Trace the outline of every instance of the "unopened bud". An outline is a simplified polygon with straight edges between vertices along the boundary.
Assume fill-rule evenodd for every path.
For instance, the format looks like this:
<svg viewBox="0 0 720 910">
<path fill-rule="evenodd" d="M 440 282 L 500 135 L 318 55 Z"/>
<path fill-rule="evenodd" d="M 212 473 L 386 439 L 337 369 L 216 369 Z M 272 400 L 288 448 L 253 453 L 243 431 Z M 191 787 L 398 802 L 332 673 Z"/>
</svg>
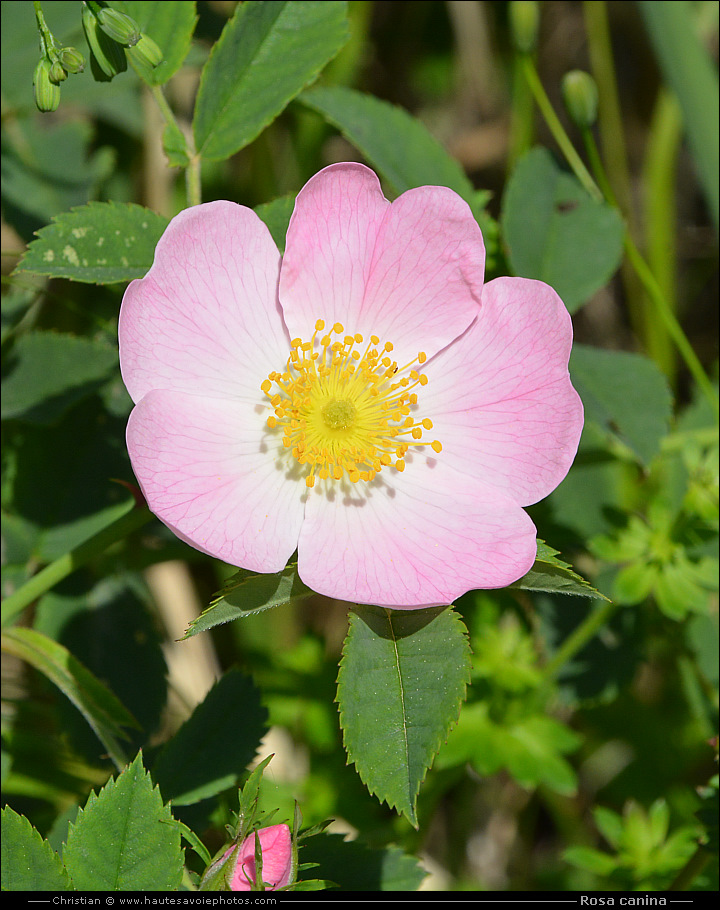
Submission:
<svg viewBox="0 0 720 910">
<path fill-rule="evenodd" d="M 78 50 L 73 47 L 66 47 L 61 49 L 58 55 L 59 61 L 67 73 L 72 74 L 77 74 L 84 71 L 84 57 Z"/>
<path fill-rule="evenodd" d="M 593 126 L 597 118 L 598 102 L 598 93 L 595 81 L 588 73 L 578 70 L 572 70 L 565 75 L 562 82 L 562 95 L 569 115 L 574 124 L 580 128 L 585 129 Z"/>
<path fill-rule="evenodd" d="M 50 74 L 51 64 L 48 58 L 43 57 L 38 63 L 35 69 L 33 78 L 35 102 L 39 110 L 45 112 L 55 111 L 59 105 L 60 99 L 60 86 L 51 81 Z"/>
<path fill-rule="evenodd" d="M 95 64 L 93 68 L 93 76 L 102 81 L 109 81 L 116 75 L 127 69 L 127 59 L 123 47 L 99 27 L 98 19 L 88 6 L 84 6 L 82 13 L 82 22 L 88 44 L 92 53 L 91 62 Z"/>
<path fill-rule="evenodd" d="M 138 25 L 131 17 L 115 9 L 104 7 L 97 13 L 97 20 L 102 31 L 115 41 L 124 46 L 133 47 L 140 41 L 141 33 Z"/>
<path fill-rule="evenodd" d="M 50 81 L 57 85 L 66 80 L 68 75 L 66 71 L 58 60 L 50 65 L 49 75 Z"/>
<path fill-rule="evenodd" d="M 136 65 L 148 67 L 152 69 L 160 64 L 164 60 L 163 52 L 153 39 L 143 33 L 138 43 L 133 47 L 127 48 L 127 53 L 132 63 Z"/>
<path fill-rule="evenodd" d="M 539 26 L 539 4 L 533 0 L 514 0 L 509 5 L 510 31 L 515 48 L 522 53 L 530 53 L 536 48 Z"/>
<path fill-rule="evenodd" d="M 260 891 L 261 881 L 265 890 L 281 890 L 296 880 L 295 855 L 290 828 L 285 823 L 257 830 L 246 837 L 240 844 L 236 843 L 226 850 L 221 859 L 206 870 L 199 890 Z M 258 858 L 261 863 L 261 869 L 256 868 Z"/>
</svg>

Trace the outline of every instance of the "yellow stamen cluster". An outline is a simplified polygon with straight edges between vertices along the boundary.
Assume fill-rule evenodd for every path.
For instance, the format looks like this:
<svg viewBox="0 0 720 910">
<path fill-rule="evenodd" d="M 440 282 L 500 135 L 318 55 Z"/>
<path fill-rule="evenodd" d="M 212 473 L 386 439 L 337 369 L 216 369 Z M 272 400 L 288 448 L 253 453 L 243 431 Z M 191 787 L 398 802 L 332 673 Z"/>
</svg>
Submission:
<svg viewBox="0 0 720 910">
<path fill-rule="evenodd" d="M 282 442 L 298 462 L 310 468 L 305 480 L 308 487 L 314 486 L 316 478 L 339 480 L 346 476 L 353 482 L 372 480 L 383 467 L 392 466 L 399 471 L 405 470 L 405 457 L 410 447 L 428 445 L 438 454 L 442 448 L 440 441 L 421 442 L 423 431 L 432 429 L 432 421 L 427 418 L 416 420 L 411 413 L 418 401 L 416 387 L 427 385 L 427 377 L 414 368 L 428 359 L 422 352 L 411 362 L 401 367 L 391 358 L 392 344 L 386 341 L 381 349 L 379 337 L 373 335 L 362 353 L 363 335 L 346 335 L 343 325 L 337 323 L 324 335 L 325 321 L 318 320 L 311 340 L 293 339 L 285 372 L 271 372 L 260 387 L 268 397 L 274 413 L 267 418 L 268 428 L 283 430 Z"/>
</svg>

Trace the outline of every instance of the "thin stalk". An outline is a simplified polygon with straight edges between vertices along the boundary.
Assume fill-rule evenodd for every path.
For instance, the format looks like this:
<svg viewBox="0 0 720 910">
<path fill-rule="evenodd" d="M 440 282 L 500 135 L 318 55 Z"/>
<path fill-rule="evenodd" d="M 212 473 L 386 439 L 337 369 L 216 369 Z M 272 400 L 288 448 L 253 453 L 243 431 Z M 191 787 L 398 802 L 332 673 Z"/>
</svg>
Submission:
<svg viewBox="0 0 720 910">
<path fill-rule="evenodd" d="M 668 890 L 681 891 L 689 890 L 690 886 L 712 858 L 712 854 L 704 846 L 698 846 L 696 851 L 676 877 L 674 881 L 669 885 Z"/>
<path fill-rule="evenodd" d="M 513 61 L 512 88 L 512 99 L 510 135 L 507 170 L 512 170 L 517 160 L 531 147 L 534 133 L 534 113 L 533 96 L 525 77 L 522 56 L 516 54 Z"/>
<path fill-rule="evenodd" d="M 637 220 L 633 203 L 622 116 L 619 99 L 609 27 L 607 5 L 603 0 L 584 0 L 583 8 L 589 55 L 593 77 L 598 87 L 598 127 L 603 159 L 607 164 L 608 183 L 612 188 L 615 204 L 625 219 L 628 231 L 636 241 L 639 236 Z M 647 314 L 647 301 L 640 282 L 626 259 L 621 266 L 621 275 L 630 320 L 637 335 L 645 348 L 650 348 L 647 339 L 649 328 L 655 323 Z"/>
<path fill-rule="evenodd" d="M 526 56 L 524 62 L 526 75 L 538 105 L 554 138 L 576 176 L 593 198 L 599 201 L 605 201 L 617 208 L 617 202 L 611 188 L 591 132 L 586 129 L 584 137 L 590 160 L 603 190 L 595 181 L 578 154 L 553 109 L 531 59 Z M 654 275 L 642 256 L 629 232 L 626 229 L 624 243 L 625 253 L 655 308 L 655 315 L 660 317 L 694 379 L 712 406 L 715 414 L 718 415 L 718 397 L 695 352 L 666 300 Z"/>
<path fill-rule="evenodd" d="M 661 318 L 669 334 L 692 376 L 712 407 L 717 419 L 719 408 L 718 397 L 713 386 L 693 348 L 671 309 L 655 277 L 631 237 L 626 233 L 624 244 L 625 252 L 643 284 L 655 309 L 655 314 Z"/>
<path fill-rule="evenodd" d="M 134 508 L 101 530 L 91 538 L 52 562 L 31 578 L 17 590 L 2 601 L 1 612 L 2 628 L 6 627 L 22 610 L 73 572 L 151 520 L 153 516 L 146 507 Z"/>
<path fill-rule="evenodd" d="M 201 159 L 195 150 L 192 138 L 187 132 L 181 129 L 169 104 L 160 86 L 154 85 L 149 87 L 166 123 L 175 127 L 186 139 L 189 162 L 185 169 L 186 183 L 186 195 L 188 206 L 200 205 L 202 199 L 201 192 Z"/>
<path fill-rule="evenodd" d="M 201 157 L 196 153 L 191 155 L 189 163 L 186 169 L 186 193 L 189 206 L 199 205 L 202 201 L 201 186 Z"/>
<path fill-rule="evenodd" d="M 56 57 L 55 50 L 55 40 L 47 25 L 41 5 L 40 0 L 34 0 L 34 7 L 38 29 L 40 33 L 45 55 L 52 58 Z"/>
<path fill-rule="evenodd" d="M 672 311 L 677 312 L 676 300 L 677 290 L 676 186 L 675 173 L 682 136 L 682 116 L 676 97 L 665 89 L 661 89 L 656 102 L 649 133 L 643 169 L 644 221 L 648 262 Z M 676 371 L 675 352 L 666 333 L 656 320 L 649 320 L 646 326 L 646 340 L 649 353 L 669 378 L 674 379 Z"/>
<path fill-rule="evenodd" d="M 543 670 L 544 680 L 549 681 L 555 677 L 566 663 L 570 661 L 598 632 L 610 619 L 619 608 L 619 604 L 612 602 L 605 602 L 586 617 L 583 621 L 565 640 L 545 666 Z"/>
<path fill-rule="evenodd" d="M 531 56 L 525 55 L 522 60 L 522 68 L 537 104 L 555 140 L 578 179 L 592 198 L 598 201 L 603 201 L 603 195 L 573 145 L 555 112 L 542 84 Z"/>
</svg>

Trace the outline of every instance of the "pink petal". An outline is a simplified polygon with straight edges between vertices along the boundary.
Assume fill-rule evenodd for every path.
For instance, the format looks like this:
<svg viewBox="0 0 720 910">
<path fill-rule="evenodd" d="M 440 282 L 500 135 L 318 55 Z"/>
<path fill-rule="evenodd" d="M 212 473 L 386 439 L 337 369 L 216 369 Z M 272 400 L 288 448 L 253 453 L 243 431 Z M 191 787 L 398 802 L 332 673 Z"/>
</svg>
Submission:
<svg viewBox="0 0 720 910">
<path fill-rule="evenodd" d="M 478 478 L 501 491 L 521 505 L 529 505 L 547 496 L 565 477 L 576 454 L 583 423 L 583 408 L 580 398 L 572 386 L 567 367 L 572 339 L 571 318 L 557 294 L 542 282 L 517 278 L 499 278 L 485 285 L 480 316 L 464 335 L 422 368 L 429 380 L 421 395 L 418 413 L 434 421 L 430 435 L 444 446 L 439 458 L 459 472 Z"/>
<path fill-rule="evenodd" d="M 292 843 L 290 830 L 287 824 L 281 824 L 262 829 L 257 832 L 262 852 L 262 880 L 270 886 L 269 890 L 275 890 L 289 884 L 292 876 Z M 237 856 L 237 864 L 231 880 L 231 890 L 251 890 L 251 882 L 256 882 L 255 849 L 255 835 L 253 834 L 245 839 Z"/>
<path fill-rule="evenodd" d="M 161 390 L 148 393 L 131 412 L 127 432 L 127 443 L 133 468 L 149 507 L 176 535 L 196 548 L 226 562 L 258 572 L 278 572 L 284 567 L 297 544 L 304 507 L 305 484 L 289 471 L 285 454 L 279 462 L 278 437 L 264 430 L 262 413 L 245 402 L 206 398 Z"/>
<path fill-rule="evenodd" d="M 481 232 L 464 200 L 445 187 L 426 187 L 410 190 L 390 204 L 384 199 L 376 175 L 360 164 L 340 164 L 327 167 L 308 182 L 298 196 L 288 232 L 279 291 L 285 319 L 292 337 L 310 338 L 317 318 L 324 319 L 327 327 L 338 321 L 350 335 L 359 332 L 367 339 L 373 334 L 394 345 L 394 356 L 402 366 L 422 351 L 430 355 L 461 334 L 477 314 L 483 279 L 485 253 Z"/>
<path fill-rule="evenodd" d="M 507 495 L 450 468 L 439 459 L 408 454 L 404 474 L 385 468 L 373 481 L 326 493 L 319 490 L 309 497 L 298 546 L 299 572 L 303 581 L 314 590 L 334 598 L 401 609 L 448 604 L 470 589 L 503 587 L 513 582 L 530 570 L 536 554 L 535 528 L 529 517 Z"/>
<path fill-rule="evenodd" d="M 158 244 L 153 265 L 145 278 L 131 282 L 123 299 L 119 327 L 121 371 L 128 390 L 136 403 L 151 389 L 166 389 L 218 397 L 259 397 L 259 386 L 270 370 L 282 369 L 288 356 L 288 342 L 277 300 L 280 255 L 266 227 L 252 210 L 230 202 L 218 201 L 187 209 L 173 219 Z"/>
</svg>

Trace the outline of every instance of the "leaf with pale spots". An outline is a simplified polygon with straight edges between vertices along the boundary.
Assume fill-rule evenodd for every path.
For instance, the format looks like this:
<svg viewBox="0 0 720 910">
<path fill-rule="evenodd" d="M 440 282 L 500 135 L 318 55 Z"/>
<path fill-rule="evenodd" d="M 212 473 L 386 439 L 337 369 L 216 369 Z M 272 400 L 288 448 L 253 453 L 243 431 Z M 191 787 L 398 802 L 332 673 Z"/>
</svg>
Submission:
<svg viewBox="0 0 720 910">
<path fill-rule="evenodd" d="M 31 242 L 16 271 L 23 271 L 54 278 L 63 278 L 84 283 L 109 284 L 128 281 L 145 276 L 152 264 L 156 245 L 168 223 L 166 218 L 140 205 L 97 202 L 91 202 L 58 216 L 48 225 L 37 232 L 36 239 Z"/>
<path fill-rule="evenodd" d="M 298 577 L 296 564 L 290 564 L 279 573 L 257 574 L 241 569 L 229 579 L 208 608 L 196 619 L 190 625 L 184 637 L 188 638 L 219 625 L 281 605 L 298 601 L 314 594 Z"/>
<path fill-rule="evenodd" d="M 571 568 L 568 564 L 556 558 L 559 551 L 555 550 L 539 539 L 535 563 L 529 572 L 509 587 L 513 589 L 591 597 L 607 600 L 607 598 L 594 588 Z"/>
<path fill-rule="evenodd" d="M 337 697 L 346 750 L 368 790 L 417 825 L 416 802 L 421 782 L 458 716 L 470 676 L 470 651 L 466 630 L 458 614 L 446 607 L 401 611 L 357 605 L 350 611 L 350 627 L 345 641 L 338 680 Z"/>
</svg>

